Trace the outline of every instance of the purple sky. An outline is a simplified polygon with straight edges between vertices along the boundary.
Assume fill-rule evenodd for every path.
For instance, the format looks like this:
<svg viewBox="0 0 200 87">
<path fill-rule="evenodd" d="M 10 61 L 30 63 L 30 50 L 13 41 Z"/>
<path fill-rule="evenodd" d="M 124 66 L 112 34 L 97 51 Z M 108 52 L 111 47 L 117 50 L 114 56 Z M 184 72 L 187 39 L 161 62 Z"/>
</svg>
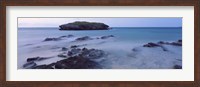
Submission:
<svg viewBox="0 0 200 87">
<path fill-rule="evenodd" d="M 178 18 L 18 18 L 18 27 L 57 27 L 62 24 L 64 24 L 76 21 L 80 21 L 97 22 L 102 22 L 110 26 L 111 27 L 181 27 L 182 25 L 182 18 L 180 17 L 176 17 Z"/>
</svg>

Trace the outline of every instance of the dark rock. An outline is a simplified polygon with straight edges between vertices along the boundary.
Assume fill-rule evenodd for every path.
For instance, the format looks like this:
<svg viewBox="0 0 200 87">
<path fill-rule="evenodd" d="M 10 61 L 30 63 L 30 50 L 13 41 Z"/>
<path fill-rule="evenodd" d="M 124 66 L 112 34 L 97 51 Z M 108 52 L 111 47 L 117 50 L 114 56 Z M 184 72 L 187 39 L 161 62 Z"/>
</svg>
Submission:
<svg viewBox="0 0 200 87">
<path fill-rule="evenodd" d="M 132 51 L 137 52 L 138 50 L 139 49 L 133 48 Z"/>
<path fill-rule="evenodd" d="M 83 44 L 81 45 L 73 45 L 69 48 L 77 48 L 83 46 L 87 46 L 87 44 Z"/>
<path fill-rule="evenodd" d="M 90 49 L 84 48 L 83 47 L 82 52 L 80 55 L 85 58 L 93 59 L 97 59 L 102 57 L 105 56 L 105 52 L 101 50 L 94 49 Z"/>
<path fill-rule="evenodd" d="M 62 40 L 60 38 L 47 38 L 43 41 L 55 41 Z"/>
<path fill-rule="evenodd" d="M 62 38 L 68 37 L 66 38 L 74 37 L 74 35 L 70 35 L 72 34 L 65 36 L 63 36 L 57 37 L 61 39 Z"/>
<path fill-rule="evenodd" d="M 182 40 L 179 40 L 177 41 L 182 43 Z"/>
<path fill-rule="evenodd" d="M 84 47 L 82 50 L 83 51 L 88 51 L 88 49 Z"/>
<path fill-rule="evenodd" d="M 35 61 L 39 59 L 41 57 L 35 57 L 31 58 L 27 58 L 27 62 Z"/>
<path fill-rule="evenodd" d="M 77 45 L 73 45 L 69 48 L 76 48 L 80 46 Z"/>
<path fill-rule="evenodd" d="M 79 56 L 74 56 L 76 57 L 71 57 L 67 59 L 66 59 L 56 62 L 55 67 L 57 69 L 98 69 L 102 67 L 96 62 L 90 60 L 86 58 Z"/>
<path fill-rule="evenodd" d="M 182 46 L 182 43 L 178 42 L 172 42 L 171 45 L 180 46 Z"/>
<path fill-rule="evenodd" d="M 74 48 L 69 51 L 68 52 L 68 56 L 73 56 L 80 53 L 81 51 L 82 50 L 78 48 Z"/>
<path fill-rule="evenodd" d="M 27 62 L 38 61 L 46 60 L 47 59 L 52 58 L 50 57 L 35 57 L 31 58 L 27 58 Z"/>
<path fill-rule="evenodd" d="M 100 69 L 103 67 L 98 63 L 96 62 L 92 59 L 97 59 L 102 57 L 105 56 L 105 52 L 101 50 L 93 49 L 89 49 L 85 48 L 81 49 L 77 48 L 74 48 L 72 49 L 68 52 L 68 56 L 70 52 L 70 56 L 68 59 L 66 55 L 60 54 L 57 56 L 67 58 L 62 60 L 61 60 L 54 63 L 42 65 L 37 65 L 37 64 L 32 61 L 34 61 L 39 60 L 37 59 L 41 57 L 36 57 L 31 60 L 31 59 L 28 60 L 32 62 L 29 62 L 25 65 L 23 66 L 27 68 L 38 69 L 55 69 L 53 68 L 58 69 Z"/>
<path fill-rule="evenodd" d="M 111 37 L 115 37 L 113 35 L 109 35 L 107 36 L 102 36 L 101 39 L 106 39 Z"/>
<path fill-rule="evenodd" d="M 155 43 L 149 43 L 142 46 L 145 47 L 158 47 L 161 46 Z"/>
<path fill-rule="evenodd" d="M 80 21 L 76 21 L 76 22 L 65 24 L 59 26 L 60 28 L 60 30 L 108 30 L 109 28 L 109 26 L 103 23 L 91 22 Z"/>
<path fill-rule="evenodd" d="M 87 40 L 91 40 L 93 39 L 88 36 L 84 36 L 84 37 L 77 38 L 76 41 L 83 41 Z"/>
<path fill-rule="evenodd" d="M 67 37 L 68 38 L 73 37 L 73 35 L 68 35 L 66 36 L 61 36 L 57 38 L 45 38 L 44 42 L 45 41 L 58 41 L 62 39 L 63 38 Z"/>
<path fill-rule="evenodd" d="M 178 65 L 174 65 L 174 69 L 182 69 L 182 66 Z"/>
<path fill-rule="evenodd" d="M 22 66 L 24 67 L 22 68 L 30 69 L 36 66 L 37 64 L 35 62 L 31 61 L 32 62 L 28 62 Z"/>
<path fill-rule="evenodd" d="M 62 46 L 62 51 L 67 51 L 68 49 L 69 48 L 63 47 Z"/>
<path fill-rule="evenodd" d="M 67 58 L 67 55 L 59 54 L 58 57 Z"/>
<path fill-rule="evenodd" d="M 159 44 L 165 44 L 165 42 L 161 41 L 159 42 L 157 43 Z"/>
<path fill-rule="evenodd" d="M 57 37 L 60 38 L 64 38 L 68 36 L 59 36 L 61 37 Z"/>
<path fill-rule="evenodd" d="M 75 36 L 73 35 L 69 34 L 71 35 L 67 35 L 68 38 L 73 37 Z"/>
<path fill-rule="evenodd" d="M 39 65 L 32 68 L 33 69 L 54 69 L 51 64 L 49 65 L 45 65 L 47 64 L 43 65 Z"/>
</svg>

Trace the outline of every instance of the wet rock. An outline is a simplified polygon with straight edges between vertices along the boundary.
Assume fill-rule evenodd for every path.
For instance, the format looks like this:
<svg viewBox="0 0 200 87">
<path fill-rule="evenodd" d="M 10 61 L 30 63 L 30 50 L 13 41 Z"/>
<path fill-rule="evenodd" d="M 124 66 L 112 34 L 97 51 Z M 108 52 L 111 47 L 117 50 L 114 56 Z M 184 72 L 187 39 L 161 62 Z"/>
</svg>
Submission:
<svg viewBox="0 0 200 87">
<path fill-rule="evenodd" d="M 32 68 L 33 69 L 54 69 L 52 65 L 51 64 L 47 65 L 46 64 L 44 65 L 39 65 Z"/>
<path fill-rule="evenodd" d="M 139 50 L 135 48 L 132 49 L 133 52 L 137 52 Z"/>
<path fill-rule="evenodd" d="M 77 45 L 73 45 L 69 48 L 76 48 L 80 46 Z"/>
<path fill-rule="evenodd" d="M 55 41 L 62 40 L 60 38 L 47 38 L 43 41 Z"/>
<path fill-rule="evenodd" d="M 165 44 L 165 42 L 161 41 L 159 41 L 158 44 Z"/>
<path fill-rule="evenodd" d="M 36 66 L 37 64 L 35 62 L 31 61 L 32 62 L 28 62 L 22 66 L 24 67 L 22 68 L 30 69 Z"/>
<path fill-rule="evenodd" d="M 62 38 L 67 38 L 74 37 L 74 35 L 68 34 L 70 35 L 65 36 L 67 35 L 63 36 L 57 37 L 61 39 Z"/>
<path fill-rule="evenodd" d="M 68 38 L 73 37 L 75 36 L 73 35 L 69 34 L 71 35 L 67 35 Z"/>
<path fill-rule="evenodd" d="M 77 48 L 83 46 L 87 46 L 87 44 L 83 44 L 81 45 L 73 45 L 69 48 Z"/>
<path fill-rule="evenodd" d="M 179 40 L 177 41 L 182 43 L 182 40 Z"/>
<path fill-rule="evenodd" d="M 77 38 L 76 41 L 83 41 L 87 40 L 91 40 L 93 39 L 88 36 L 84 36 L 84 37 Z"/>
<path fill-rule="evenodd" d="M 159 47 L 161 45 L 154 43 L 150 43 L 143 45 L 143 47 Z"/>
<path fill-rule="evenodd" d="M 74 48 L 69 51 L 68 52 L 68 56 L 73 56 L 80 53 L 81 51 L 82 50 L 78 48 Z"/>
<path fill-rule="evenodd" d="M 177 69 L 182 69 L 182 66 L 178 65 L 174 65 L 174 67 L 172 68 Z"/>
<path fill-rule="evenodd" d="M 67 58 L 67 55 L 61 54 L 57 55 L 58 57 Z"/>
<path fill-rule="evenodd" d="M 90 49 L 84 48 L 82 49 L 78 48 L 74 48 L 72 49 L 67 53 L 69 54 L 65 55 L 64 54 L 59 54 L 58 57 L 62 57 L 67 59 L 65 59 L 61 60 L 54 63 L 41 65 L 37 65 L 37 64 L 32 61 L 34 61 L 39 60 L 37 59 L 41 57 L 37 57 L 29 59 L 30 63 L 29 61 L 26 65 L 23 66 L 27 68 L 38 69 L 55 69 L 53 68 L 58 69 L 101 69 L 102 67 L 99 63 L 94 61 L 96 59 L 98 59 L 104 57 L 106 53 L 104 51 L 96 49 Z M 71 56 L 66 56 L 69 55 Z"/>
<path fill-rule="evenodd" d="M 79 56 L 74 56 L 76 57 L 71 57 L 67 59 L 66 59 L 56 62 L 55 67 L 57 69 L 98 69 L 102 67 L 96 62 L 90 60 L 86 58 Z"/>
<path fill-rule="evenodd" d="M 82 52 L 80 55 L 85 58 L 93 59 L 97 59 L 102 57 L 105 56 L 105 52 L 101 50 L 94 49 L 90 49 L 84 48 L 83 47 Z"/>
<path fill-rule="evenodd" d="M 178 40 L 177 42 L 171 42 L 173 43 L 167 42 L 165 42 L 161 41 L 157 43 L 163 45 L 161 44 L 171 45 L 178 46 L 182 46 L 182 40 Z"/>
<path fill-rule="evenodd" d="M 67 51 L 68 49 L 69 48 L 63 47 L 62 46 L 62 51 Z"/>
<path fill-rule="evenodd" d="M 178 46 L 182 46 L 182 43 L 178 42 L 172 42 L 171 45 Z"/>
<path fill-rule="evenodd" d="M 50 57 L 35 57 L 31 58 L 27 58 L 27 62 L 38 61 L 46 60 L 47 59 L 52 58 Z"/>
<path fill-rule="evenodd" d="M 64 38 L 68 36 L 59 36 L 61 37 L 57 37 L 60 38 Z"/>
<path fill-rule="evenodd" d="M 101 39 L 106 39 L 111 37 L 115 37 L 113 35 L 109 35 L 107 36 L 102 36 Z"/>
</svg>

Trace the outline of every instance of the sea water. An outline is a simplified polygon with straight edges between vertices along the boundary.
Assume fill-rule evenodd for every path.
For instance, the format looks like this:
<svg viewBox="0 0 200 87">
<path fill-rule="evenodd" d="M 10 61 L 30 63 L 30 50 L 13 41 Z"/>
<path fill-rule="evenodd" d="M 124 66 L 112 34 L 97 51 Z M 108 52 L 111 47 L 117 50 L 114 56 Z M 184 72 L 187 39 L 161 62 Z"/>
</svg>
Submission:
<svg viewBox="0 0 200 87">
<path fill-rule="evenodd" d="M 61 47 L 70 47 L 70 45 L 79 44 L 77 45 L 86 44 L 90 44 L 86 47 L 89 48 L 97 48 L 112 53 L 117 58 L 124 57 L 128 53 L 135 47 L 144 45 L 145 43 L 152 42 L 164 41 L 168 42 L 175 41 L 182 39 L 182 30 L 179 26 L 179 28 L 141 28 L 119 27 L 115 27 L 109 30 L 59 30 L 59 28 L 18 28 L 18 68 L 22 68 L 22 66 L 26 61 L 27 58 L 40 56 L 47 57 L 52 56 L 56 58 L 53 58 L 44 62 L 39 62 L 36 64 L 46 64 L 58 61 L 58 60 L 62 60 L 62 58 L 58 58 L 54 56 L 58 54 L 60 50 L 55 50 L 52 48 Z M 94 38 L 103 36 L 107 36 L 105 35 L 113 35 L 114 37 L 113 39 L 101 40 L 94 40 L 78 43 L 69 43 L 79 37 L 88 36 Z M 121 65 L 116 63 L 121 63 L 122 60 L 118 59 L 111 60 L 116 62 L 112 62 L 113 66 L 109 65 L 110 68 L 138 68 L 139 65 L 135 64 L 130 64 L 134 66 L 126 65 L 122 66 L 124 65 L 119 66 L 117 65 Z M 75 37 L 71 39 L 68 39 L 60 41 L 55 41 L 43 42 L 44 39 L 49 37 L 50 38 L 55 38 L 60 36 L 64 36 L 65 35 L 74 35 Z M 124 64 L 125 64 L 131 61 L 127 60 L 124 60 L 123 59 Z M 180 51 L 178 55 L 181 57 L 181 50 L 177 50 Z"/>
</svg>

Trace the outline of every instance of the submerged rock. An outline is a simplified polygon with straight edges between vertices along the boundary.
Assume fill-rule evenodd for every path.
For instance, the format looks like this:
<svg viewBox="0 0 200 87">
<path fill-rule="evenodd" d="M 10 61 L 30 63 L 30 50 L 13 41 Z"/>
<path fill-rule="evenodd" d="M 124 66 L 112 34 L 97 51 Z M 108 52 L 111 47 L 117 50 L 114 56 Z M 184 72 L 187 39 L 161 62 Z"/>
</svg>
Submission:
<svg viewBox="0 0 200 87">
<path fill-rule="evenodd" d="M 101 39 L 106 39 L 111 37 L 115 37 L 113 35 L 109 35 L 107 36 L 102 36 Z"/>
<path fill-rule="evenodd" d="M 75 36 L 70 34 L 68 35 L 57 37 L 60 38 L 68 38 L 73 37 Z"/>
<path fill-rule="evenodd" d="M 60 38 L 64 38 L 68 36 L 59 36 L 61 37 L 57 37 Z"/>
<path fill-rule="evenodd" d="M 165 42 L 161 41 L 159 41 L 158 44 L 165 44 Z"/>
<path fill-rule="evenodd" d="M 55 38 L 45 38 L 44 42 L 45 41 L 58 41 L 63 39 L 61 38 L 66 38 L 64 37 L 69 38 L 74 36 L 72 35 L 68 35 L 66 36 L 62 36 Z"/>
<path fill-rule="evenodd" d="M 69 37 L 67 38 L 73 37 L 75 36 L 70 34 L 66 36 Z"/>
<path fill-rule="evenodd" d="M 57 55 L 58 57 L 67 58 L 67 55 L 61 54 Z"/>
<path fill-rule="evenodd" d="M 81 45 L 73 45 L 69 48 L 77 48 L 83 46 L 87 46 L 87 44 L 83 44 Z"/>
<path fill-rule="evenodd" d="M 22 68 L 30 69 L 36 66 L 37 64 L 35 62 L 31 61 L 32 62 L 28 62 L 22 66 L 24 67 Z"/>
<path fill-rule="evenodd" d="M 88 36 L 84 36 L 84 37 L 77 38 L 76 41 L 83 41 L 87 40 L 91 40 L 93 39 Z"/>
<path fill-rule="evenodd" d="M 69 48 L 76 48 L 80 46 L 77 45 L 73 45 Z"/>
<path fill-rule="evenodd" d="M 76 22 L 65 24 L 59 26 L 60 28 L 60 30 L 108 30 L 109 28 L 109 26 L 103 23 L 92 22 L 80 21 L 76 21 Z"/>
<path fill-rule="evenodd" d="M 65 47 L 61 47 L 63 48 L 60 50 L 65 51 L 67 51 L 69 49 Z"/>
<path fill-rule="evenodd" d="M 55 41 L 62 40 L 60 38 L 47 38 L 43 41 Z"/>
</svg>

